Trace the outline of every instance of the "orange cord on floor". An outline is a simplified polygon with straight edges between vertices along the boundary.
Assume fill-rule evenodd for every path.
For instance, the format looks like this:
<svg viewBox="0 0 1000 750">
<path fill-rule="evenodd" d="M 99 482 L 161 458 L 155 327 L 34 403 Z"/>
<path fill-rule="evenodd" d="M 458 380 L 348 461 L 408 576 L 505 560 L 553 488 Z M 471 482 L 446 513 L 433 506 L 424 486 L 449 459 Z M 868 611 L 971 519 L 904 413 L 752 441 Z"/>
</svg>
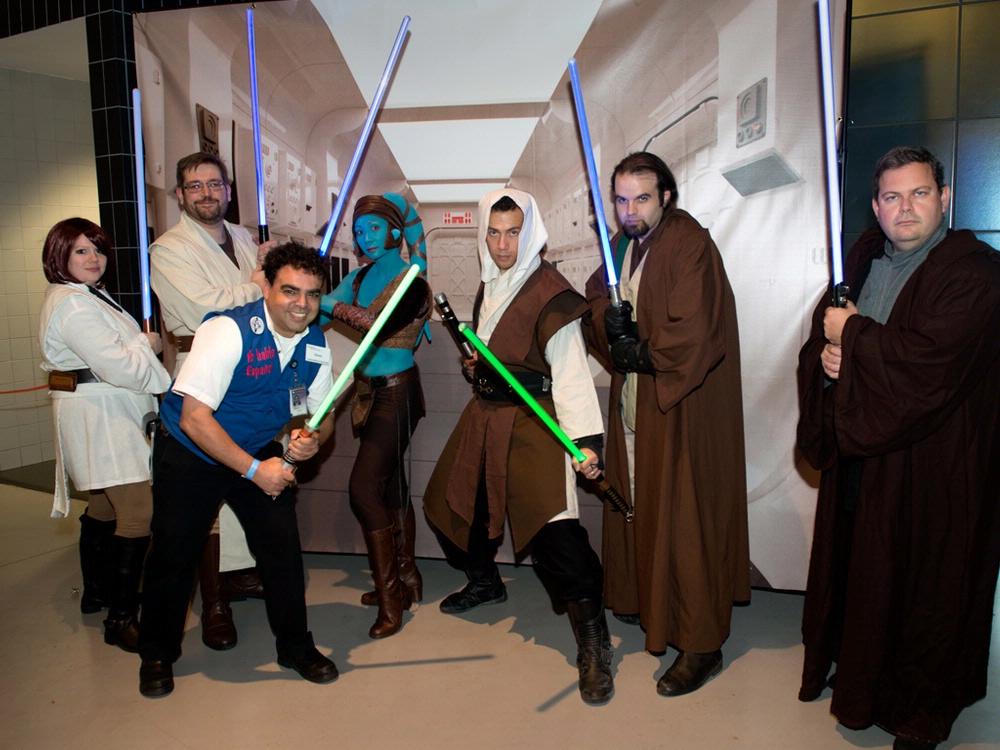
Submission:
<svg viewBox="0 0 1000 750">
<path fill-rule="evenodd" d="M 9 390 L 0 390 L 0 395 L 16 394 L 41 390 L 48 389 L 48 385 L 46 384 L 25 388 Z"/>
</svg>

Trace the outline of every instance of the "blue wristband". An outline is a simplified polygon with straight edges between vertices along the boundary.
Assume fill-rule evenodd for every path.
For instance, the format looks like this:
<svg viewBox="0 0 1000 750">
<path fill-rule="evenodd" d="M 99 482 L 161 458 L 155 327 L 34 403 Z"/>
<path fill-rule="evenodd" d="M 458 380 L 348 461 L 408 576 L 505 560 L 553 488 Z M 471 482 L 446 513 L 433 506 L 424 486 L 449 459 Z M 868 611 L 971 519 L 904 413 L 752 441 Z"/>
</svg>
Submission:
<svg viewBox="0 0 1000 750">
<path fill-rule="evenodd" d="M 243 477 L 248 480 L 252 480 L 257 470 L 260 465 L 260 461 L 255 458 L 252 462 L 249 468 Z"/>
</svg>

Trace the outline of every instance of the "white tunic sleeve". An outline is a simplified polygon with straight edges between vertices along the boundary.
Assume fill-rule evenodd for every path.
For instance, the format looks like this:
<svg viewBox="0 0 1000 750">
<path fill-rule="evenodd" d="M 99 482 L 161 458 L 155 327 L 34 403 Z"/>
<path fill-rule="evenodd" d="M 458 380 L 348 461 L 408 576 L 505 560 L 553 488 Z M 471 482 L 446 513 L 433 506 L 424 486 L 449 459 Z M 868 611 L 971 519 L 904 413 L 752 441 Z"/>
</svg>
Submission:
<svg viewBox="0 0 1000 750">
<path fill-rule="evenodd" d="M 546 344 L 545 357 L 551 369 L 553 382 L 552 393 L 558 423 L 572 440 L 590 435 L 603 434 L 604 430 L 599 401 L 589 368 L 580 320 L 574 320 L 554 333 Z"/>
<path fill-rule="evenodd" d="M 102 309 L 103 302 L 80 295 L 71 295 L 55 308 L 49 322 L 49 341 L 52 333 L 91 370 L 103 382 L 139 393 L 157 394 L 166 391 L 170 382 L 169 375 L 157 358 L 143 333 L 127 331 L 127 326 L 110 326 L 106 311 Z M 113 315 L 120 315 L 109 308 Z"/>
</svg>

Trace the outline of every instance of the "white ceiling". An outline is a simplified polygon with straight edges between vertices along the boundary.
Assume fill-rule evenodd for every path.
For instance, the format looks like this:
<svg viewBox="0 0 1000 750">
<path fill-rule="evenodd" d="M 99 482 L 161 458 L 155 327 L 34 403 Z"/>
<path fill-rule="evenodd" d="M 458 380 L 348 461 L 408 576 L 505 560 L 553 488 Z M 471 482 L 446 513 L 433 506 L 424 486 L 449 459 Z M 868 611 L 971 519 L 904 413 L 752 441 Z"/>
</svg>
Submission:
<svg viewBox="0 0 1000 750">
<path fill-rule="evenodd" d="M 375 14 L 366 3 L 337 0 L 311 0 L 330 29 L 365 100 L 370 104 L 404 14 L 412 17 L 409 35 L 385 104 L 385 110 L 502 105 L 548 102 L 600 7 L 602 0 L 478 0 L 384 0 Z M 432 190 L 423 184 L 422 193 L 444 203 L 468 201 L 469 191 L 454 181 L 492 179 L 507 181 L 539 118 L 445 119 L 437 115 L 431 119 L 381 123 L 379 129 L 408 180 L 447 180 Z"/>
</svg>

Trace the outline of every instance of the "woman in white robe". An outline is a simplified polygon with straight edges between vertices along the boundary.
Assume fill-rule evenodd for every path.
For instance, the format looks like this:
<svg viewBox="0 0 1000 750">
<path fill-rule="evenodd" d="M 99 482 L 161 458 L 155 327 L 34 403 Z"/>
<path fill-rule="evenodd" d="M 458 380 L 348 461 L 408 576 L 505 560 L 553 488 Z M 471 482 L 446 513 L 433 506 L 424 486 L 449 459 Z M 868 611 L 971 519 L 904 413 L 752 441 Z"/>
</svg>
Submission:
<svg viewBox="0 0 1000 750">
<path fill-rule="evenodd" d="M 70 510 L 67 476 L 78 490 L 91 492 L 89 507 L 81 519 L 80 555 L 84 584 L 80 610 L 90 614 L 108 606 L 104 641 L 128 651 L 136 651 L 138 594 L 144 560 L 149 543 L 152 508 L 149 466 L 150 449 L 143 428 L 157 413 L 156 395 L 168 389 L 171 379 L 156 356 L 161 349 L 159 334 L 142 332 L 135 320 L 112 299 L 101 283 L 113 245 L 109 236 L 97 225 L 85 219 L 73 218 L 61 221 L 49 231 L 43 251 L 43 269 L 49 283 L 40 315 L 40 338 L 44 370 L 48 371 L 53 406 L 56 471 L 52 517 L 65 517 Z"/>
</svg>

